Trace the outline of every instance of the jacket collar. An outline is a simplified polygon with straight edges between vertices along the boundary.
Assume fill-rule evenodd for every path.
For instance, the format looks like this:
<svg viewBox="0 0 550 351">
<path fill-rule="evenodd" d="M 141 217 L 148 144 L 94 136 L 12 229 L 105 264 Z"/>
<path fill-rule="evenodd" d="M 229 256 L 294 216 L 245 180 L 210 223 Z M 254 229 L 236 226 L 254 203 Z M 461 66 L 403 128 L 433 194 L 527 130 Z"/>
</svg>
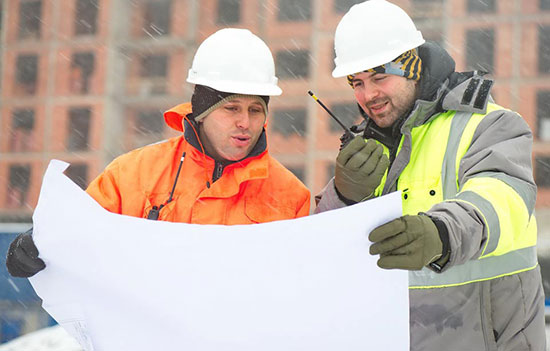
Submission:
<svg viewBox="0 0 550 351">
<path fill-rule="evenodd" d="M 483 77 L 485 73 L 476 71 L 472 72 L 454 72 L 446 79 L 442 83 L 437 91 L 433 100 L 426 100 L 418 99 L 412 111 L 406 118 L 401 128 L 402 133 L 414 127 L 421 125 L 430 121 L 439 113 L 445 111 L 457 111 L 475 113 L 485 113 L 489 102 L 493 100 L 489 93 L 493 85 L 493 80 Z"/>
<path fill-rule="evenodd" d="M 164 115 L 165 122 L 169 127 L 180 132 L 183 132 L 183 124 L 184 116 L 189 116 L 192 114 L 192 110 L 191 103 L 183 103 L 175 106 L 168 110 L 164 112 L 163 117 Z"/>
<path fill-rule="evenodd" d="M 192 111 L 190 103 L 185 103 L 176 106 L 164 113 L 165 122 L 172 128 L 179 131 L 183 131 L 186 142 L 193 147 L 189 155 L 206 170 L 206 178 L 207 184 L 219 181 L 220 186 L 210 188 L 205 194 L 215 195 L 219 197 L 230 196 L 238 192 L 240 184 L 244 181 L 253 179 L 264 178 L 268 177 L 268 163 L 267 158 L 262 156 L 267 155 L 267 147 L 266 132 L 264 128 L 256 144 L 251 151 L 244 159 L 236 161 L 216 161 L 212 156 L 205 152 L 201 146 L 193 128 L 198 132 L 198 126 L 195 124 L 191 127 L 191 123 L 195 123 L 191 118 Z M 221 177 L 227 167 L 234 168 L 234 177 Z"/>
</svg>

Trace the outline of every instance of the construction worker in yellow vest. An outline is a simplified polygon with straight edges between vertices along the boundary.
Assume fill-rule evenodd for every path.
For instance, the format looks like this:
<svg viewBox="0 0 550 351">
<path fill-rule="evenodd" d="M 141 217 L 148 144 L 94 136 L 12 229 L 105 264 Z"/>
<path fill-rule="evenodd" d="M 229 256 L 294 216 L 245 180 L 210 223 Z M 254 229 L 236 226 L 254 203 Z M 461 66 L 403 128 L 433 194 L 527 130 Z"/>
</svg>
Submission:
<svg viewBox="0 0 550 351">
<path fill-rule="evenodd" d="M 404 10 L 386 0 L 373 0 L 355 5 L 343 16 L 335 32 L 335 78 L 346 77 L 365 121 L 352 130 L 358 134 L 339 152 L 336 161 L 335 176 L 318 197 L 316 212 L 331 210 L 396 191 L 401 191 L 404 216 L 376 228 L 368 236 L 371 241 L 370 254 L 379 256 L 378 265 L 386 269 L 404 269 L 409 271 L 410 323 L 410 350 L 546 350 L 543 291 L 536 253 L 537 232 L 534 211 L 536 192 L 531 163 L 532 133 L 521 115 L 493 103 L 490 93 L 493 81 L 485 77 L 483 72 L 455 72 L 455 63 L 446 51 L 434 43 L 426 42 Z"/>
</svg>

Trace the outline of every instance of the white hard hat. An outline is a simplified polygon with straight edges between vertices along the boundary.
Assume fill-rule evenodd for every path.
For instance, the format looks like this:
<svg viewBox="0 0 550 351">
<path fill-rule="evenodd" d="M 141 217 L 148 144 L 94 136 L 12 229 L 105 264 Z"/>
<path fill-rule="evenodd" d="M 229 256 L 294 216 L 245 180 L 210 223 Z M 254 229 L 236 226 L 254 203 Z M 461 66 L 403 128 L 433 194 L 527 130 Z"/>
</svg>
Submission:
<svg viewBox="0 0 550 351">
<path fill-rule="evenodd" d="M 336 28 L 335 37 L 335 51 L 336 55 L 335 62 L 336 66 L 332 73 L 333 77 L 342 77 L 376 67 L 389 62 L 405 52 L 422 45 L 425 41 L 411 19 L 403 9 L 385 0 L 370 0 L 353 6 L 343 17 Z"/>
<path fill-rule="evenodd" d="M 282 91 L 277 84 L 278 80 L 275 74 L 275 69 L 273 57 L 267 45 L 258 37 L 246 29 L 226 28 L 218 31 L 210 36 L 199 46 L 193 60 L 192 66 L 188 72 L 187 82 L 197 84 L 204 85 L 223 92 L 253 95 L 262 95 L 267 96 L 280 95 Z"/>
</svg>

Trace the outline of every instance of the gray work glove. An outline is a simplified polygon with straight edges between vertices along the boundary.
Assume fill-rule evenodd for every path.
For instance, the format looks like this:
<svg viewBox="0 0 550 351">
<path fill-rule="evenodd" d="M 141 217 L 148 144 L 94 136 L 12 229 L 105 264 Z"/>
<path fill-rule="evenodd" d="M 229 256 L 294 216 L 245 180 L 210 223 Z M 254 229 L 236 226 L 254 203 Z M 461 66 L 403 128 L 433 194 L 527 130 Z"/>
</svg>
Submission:
<svg viewBox="0 0 550 351">
<path fill-rule="evenodd" d="M 374 255 L 379 254 L 380 258 L 377 263 L 379 267 L 387 269 L 394 269 L 419 270 L 440 258 L 443 252 L 443 244 L 437 227 L 430 217 L 423 215 L 407 215 L 389 222 L 374 229 L 369 235 L 369 240 L 374 243 L 370 248 L 370 254 Z"/>
<path fill-rule="evenodd" d="M 16 237 L 10 245 L 6 260 L 6 266 L 10 274 L 14 277 L 22 277 L 27 278 L 32 276 L 45 268 L 45 264 L 43 260 L 38 257 L 39 253 L 34 243 L 32 236 L 32 229 Z"/>
<path fill-rule="evenodd" d="M 336 159 L 335 174 L 335 186 L 338 193 L 345 198 L 357 203 L 372 196 L 375 190 L 379 185 L 389 165 L 389 160 L 387 156 L 383 154 L 383 147 L 373 140 L 366 140 L 361 136 L 356 136 L 352 141 L 341 150 Z"/>
</svg>

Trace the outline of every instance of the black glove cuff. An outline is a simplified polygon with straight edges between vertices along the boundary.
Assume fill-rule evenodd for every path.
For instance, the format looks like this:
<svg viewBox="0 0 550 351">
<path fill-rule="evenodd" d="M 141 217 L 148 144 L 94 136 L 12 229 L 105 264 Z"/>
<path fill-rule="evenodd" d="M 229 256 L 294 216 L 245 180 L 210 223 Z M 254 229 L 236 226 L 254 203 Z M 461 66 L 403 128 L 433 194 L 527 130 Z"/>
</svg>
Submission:
<svg viewBox="0 0 550 351">
<path fill-rule="evenodd" d="M 344 196 L 340 193 L 335 185 L 334 184 L 334 188 L 339 199 L 347 205 L 353 205 L 357 203 L 356 201 L 349 199 Z"/>
<path fill-rule="evenodd" d="M 441 258 L 429 264 L 429 267 L 436 272 L 440 273 L 448 262 L 450 253 L 450 243 L 448 230 L 444 222 L 437 218 L 428 215 L 435 225 L 438 230 L 439 236 L 442 243 L 442 254 Z"/>
<path fill-rule="evenodd" d="M 45 264 L 43 260 L 38 257 L 38 251 L 33 241 L 32 236 L 33 228 L 24 233 L 17 236 L 10 244 L 6 258 L 6 267 L 10 275 L 14 277 L 29 278 L 45 268 Z"/>
</svg>

